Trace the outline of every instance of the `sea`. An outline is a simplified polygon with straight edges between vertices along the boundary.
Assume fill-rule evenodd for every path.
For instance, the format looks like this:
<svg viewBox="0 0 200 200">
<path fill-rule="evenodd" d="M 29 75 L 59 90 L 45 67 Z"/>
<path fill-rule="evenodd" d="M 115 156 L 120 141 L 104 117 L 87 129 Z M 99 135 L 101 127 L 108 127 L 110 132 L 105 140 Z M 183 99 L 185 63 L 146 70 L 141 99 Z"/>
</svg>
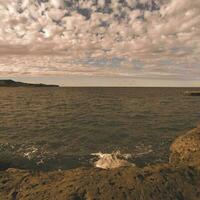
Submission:
<svg viewBox="0 0 200 200">
<path fill-rule="evenodd" d="M 107 87 L 103 88 L 93 87 L 88 88 L 66 87 L 54 88 L 2 87 L 0 90 L 0 169 L 15 168 L 34 170 L 45 170 L 43 171 L 74 169 L 80 167 L 91 167 L 97 159 L 96 154 L 101 152 L 101 154 L 111 154 L 116 151 L 122 155 L 128 155 L 127 160 L 135 165 L 140 166 L 168 161 L 170 151 L 169 150 L 170 145 L 175 138 L 185 133 L 189 130 L 197 126 L 200 121 L 200 97 L 195 97 L 184 95 L 185 91 L 195 90 L 191 88 L 117 88 Z"/>
</svg>

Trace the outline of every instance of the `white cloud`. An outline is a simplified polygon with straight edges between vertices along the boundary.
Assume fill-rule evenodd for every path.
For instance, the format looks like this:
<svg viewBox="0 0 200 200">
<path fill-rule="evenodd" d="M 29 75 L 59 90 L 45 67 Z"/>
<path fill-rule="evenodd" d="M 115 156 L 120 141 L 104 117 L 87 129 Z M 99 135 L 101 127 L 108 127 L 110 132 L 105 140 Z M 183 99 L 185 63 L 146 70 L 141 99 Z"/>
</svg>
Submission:
<svg viewBox="0 0 200 200">
<path fill-rule="evenodd" d="M 175 76 L 184 78 L 184 73 L 187 72 L 187 76 L 191 77 L 200 72 L 200 70 L 197 66 L 200 60 L 199 56 L 200 50 L 200 0 L 195 0 L 191 1 L 185 0 L 129 0 L 119 1 L 113 0 L 109 3 L 104 0 L 99 0 L 97 5 L 93 0 L 88 1 L 80 0 L 76 3 L 69 0 L 52 0 L 48 1 L 34 0 L 0 0 L 0 17 L 1 19 L 0 28 L 0 51 L 5 57 L 12 55 L 12 59 L 8 62 L 1 56 L 0 61 L 0 75 L 8 73 L 20 74 L 27 73 L 34 75 L 39 73 L 46 74 L 74 73 L 107 74 L 111 71 L 113 74 L 125 76 L 128 74 L 133 77 L 138 76 L 152 76 L 152 72 L 156 77 L 161 77 L 164 73 L 168 78 Z M 105 62 L 105 66 L 100 68 L 96 66 L 88 67 L 86 63 L 82 63 L 77 64 L 77 60 L 89 58 L 95 59 L 108 60 L 117 57 L 127 60 L 119 65 L 117 69 L 113 69 Z M 144 63 L 144 67 L 140 69 L 139 73 L 130 62 L 135 59 L 140 60 Z M 166 71 L 166 66 L 161 64 L 163 60 L 171 60 L 173 64 L 166 73 L 160 71 Z M 57 62 L 52 55 L 59 56 L 65 63 Z M 28 63 L 21 59 L 21 54 L 28 55 Z M 177 61 L 182 62 L 182 66 L 177 70 Z M 39 54 L 45 54 L 45 59 Z M 190 66 L 190 70 L 187 70 L 187 66 Z M 37 59 L 33 56 L 37 54 Z"/>
</svg>

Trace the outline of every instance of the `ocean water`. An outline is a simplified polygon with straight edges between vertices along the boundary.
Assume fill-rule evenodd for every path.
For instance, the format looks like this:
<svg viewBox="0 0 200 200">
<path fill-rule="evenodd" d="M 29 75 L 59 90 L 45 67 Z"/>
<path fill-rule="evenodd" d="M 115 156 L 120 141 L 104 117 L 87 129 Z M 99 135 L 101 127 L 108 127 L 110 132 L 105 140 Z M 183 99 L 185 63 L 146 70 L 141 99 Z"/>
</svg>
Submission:
<svg viewBox="0 0 200 200">
<path fill-rule="evenodd" d="M 0 169 L 11 167 L 16 167 L 24 169 L 38 169 L 45 170 L 68 169 L 84 166 L 91 166 L 97 159 L 94 155 L 99 152 L 106 153 L 111 153 L 116 151 L 120 151 L 122 155 L 128 155 L 127 160 L 140 166 L 150 163 L 164 162 L 168 160 L 170 143 L 178 136 L 195 127 L 200 121 L 200 97 L 192 97 L 183 95 L 184 91 L 193 89 L 187 88 L 0 88 Z"/>
</svg>

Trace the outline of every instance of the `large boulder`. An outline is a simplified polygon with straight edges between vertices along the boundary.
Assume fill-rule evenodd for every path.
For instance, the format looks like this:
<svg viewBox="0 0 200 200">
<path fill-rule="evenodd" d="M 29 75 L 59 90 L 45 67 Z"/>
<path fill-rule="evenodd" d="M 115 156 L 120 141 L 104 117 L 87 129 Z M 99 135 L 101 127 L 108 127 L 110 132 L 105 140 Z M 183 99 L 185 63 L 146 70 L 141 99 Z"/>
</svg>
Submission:
<svg viewBox="0 0 200 200">
<path fill-rule="evenodd" d="M 200 166 L 200 126 L 198 126 L 198 127 L 190 131 L 184 135 L 177 138 L 172 144 L 170 150 L 171 151 L 170 158 L 170 163 L 176 164 L 195 165 Z"/>
</svg>

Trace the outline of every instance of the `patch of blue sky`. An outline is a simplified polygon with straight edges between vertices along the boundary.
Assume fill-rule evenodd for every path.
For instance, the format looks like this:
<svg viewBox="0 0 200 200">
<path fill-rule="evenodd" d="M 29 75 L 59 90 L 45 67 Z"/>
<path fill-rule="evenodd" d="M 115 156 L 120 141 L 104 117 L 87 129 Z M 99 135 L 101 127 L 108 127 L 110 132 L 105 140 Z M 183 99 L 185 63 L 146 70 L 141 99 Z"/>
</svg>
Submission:
<svg viewBox="0 0 200 200">
<path fill-rule="evenodd" d="M 135 59 L 134 58 L 131 62 L 131 63 L 133 66 L 134 70 L 135 70 L 139 71 L 143 69 L 144 65 L 144 64 L 141 60 Z"/>
<path fill-rule="evenodd" d="M 124 62 L 127 62 L 125 58 L 121 57 L 104 58 L 93 58 L 87 57 L 89 58 L 79 59 L 78 59 L 72 62 L 75 64 L 80 64 L 85 65 L 89 67 L 108 67 L 117 68 L 122 66 Z"/>
</svg>

